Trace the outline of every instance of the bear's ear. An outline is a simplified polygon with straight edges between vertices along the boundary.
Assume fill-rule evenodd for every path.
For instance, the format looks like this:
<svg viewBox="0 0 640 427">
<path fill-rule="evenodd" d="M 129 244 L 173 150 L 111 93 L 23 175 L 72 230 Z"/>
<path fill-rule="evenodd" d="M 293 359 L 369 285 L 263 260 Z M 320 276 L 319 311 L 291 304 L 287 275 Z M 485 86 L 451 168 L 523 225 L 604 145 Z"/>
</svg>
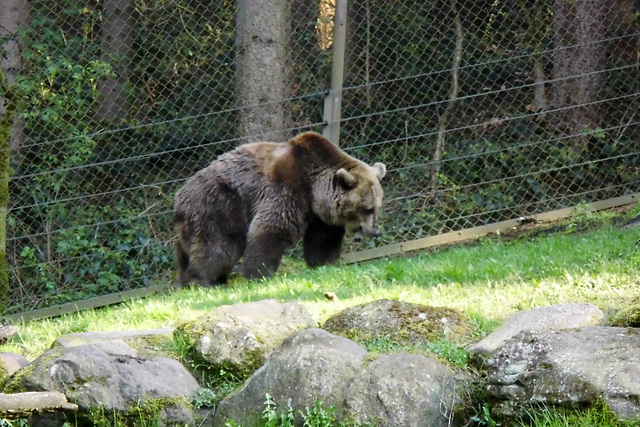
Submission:
<svg viewBox="0 0 640 427">
<path fill-rule="evenodd" d="M 376 175 L 378 180 L 380 181 L 386 174 L 386 166 L 382 163 L 378 162 L 373 165 L 373 167 L 376 171 Z"/>
<path fill-rule="evenodd" d="M 357 180 L 355 176 L 354 176 L 345 169 L 344 168 L 340 168 L 340 169 L 336 171 L 336 175 L 340 184 L 346 188 L 352 188 L 356 186 L 357 182 Z"/>
</svg>

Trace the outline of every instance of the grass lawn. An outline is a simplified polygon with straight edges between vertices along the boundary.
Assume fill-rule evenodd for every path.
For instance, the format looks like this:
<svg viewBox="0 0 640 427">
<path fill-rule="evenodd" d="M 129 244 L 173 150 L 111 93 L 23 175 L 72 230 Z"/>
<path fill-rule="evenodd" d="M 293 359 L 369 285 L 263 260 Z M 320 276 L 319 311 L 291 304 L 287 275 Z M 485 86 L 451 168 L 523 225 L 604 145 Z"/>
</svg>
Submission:
<svg viewBox="0 0 640 427">
<path fill-rule="evenodd" d="M 320 324 L 345 307 L 385 298 L 429 305 L 457 308 L 473 316 L 488 331 L 506 317 L 518 311 L 538 306 L 568 302 L 592 302 L 605 311 L 615 311 L 634 299 L 640 291 L 640 227 L 620 228 L 625 219 L 638 216 L 640 205 L 621 213 L 616 211 L 584 215 L 554 227 L 555 233 L 534 230 L 514 238 L 496 236 L 461 245 L 404 257 L 376 260 L 353 265 L 340 265 L 309 270 L 296 261 L 288 259 L 277 275 L 269 280 L 248 282 L 238 276 L 225 287 L 174 289 L 166 293 L 109 307 L 19 324 L 20 333 L 1 350 L 21 353 L 31 360 L 48 348 L 56 337 L 71 332 L 124 330 L 170 326 L 199 317 L 217 306 L 273 298 L 282 301 L 299 301 L 305 304 Z M 334 292 L 339 300 L 330 301 L 323 296 L 325 292 Z"/>
</svg>

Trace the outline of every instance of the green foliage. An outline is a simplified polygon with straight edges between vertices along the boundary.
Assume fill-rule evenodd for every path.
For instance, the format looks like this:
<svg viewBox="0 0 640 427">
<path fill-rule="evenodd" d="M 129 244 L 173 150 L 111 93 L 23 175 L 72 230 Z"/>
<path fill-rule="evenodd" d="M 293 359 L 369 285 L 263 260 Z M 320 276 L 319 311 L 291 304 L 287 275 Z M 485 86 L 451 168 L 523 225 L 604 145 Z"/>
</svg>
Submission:
<svg viewBox="0 0 640 427">
<path fill-rule="evenodd" d="M 261 421 L 254 427 L 293 427 L 295 419 L 294 411 L 289 404 L 284 411 L 280 411 L 277 404 L 269 393 L 265 394 L 264 408 L 261 414 Z M 313 408 L 306 407 L 304 411 L 299 411 L 304 427 L 330 427 L 334 426 L 347 427 L 354 426 L 354 423 L 344 422 L 338 422 L 333 415 L 335 411 L 335 407 L 323 408 L 321 400 L 317 399 Z M 242 425 L 232 420 L 226 420 L 226 427 L 242 427 Z"/>
<path fill-rule="evenodd" d="M 39 307 L 150 285 L 173 271 L 172 250 L 166 243 L 171 237 L 170 213 L 176 184 L 147 185 L 176 179 L 176 169 L 186 176 L 232 145 L 210 144 L 215 141 L 234 138 L 233 87 L 235 68 L 232 60 L 235 5 L 229 2 L 189 4 L 179 1 L 162 4 L 136 2 L 135 51 L 130 59 L 133 66 L 126 74 L 133 78 L 124 86 L 132 106 L 126 121 L 108 123 L 97 120 L 94 115 L 102 101 L 98 82 L 117 77 L 110 64 L 119 62 L 101 50 L 102 5 L 88 0 L 66 0 L 54 4 L 41 0 L 30 2 L 31 18 L 26 29 L 20 33 L 25 64 L 15 86 L 24 97 L 25 143 L 13 160 L 14 177 L 11 190 L 8 257 L 17 264 L 11 277 L 22 294 L 37 296 Z M 32 300 L 12 302 L 12 311 L 19 312 L 34 308 Z M 189 146 L 194 148 L 176 158 L 172 154 Z M 209 17 L 216 25 L 201 25 L 203 16 Z M 196 146 L 200 165 L 192 162 Z M 125 160 L 131 156 L 141 157 L 135 163 Z M 155 119 L 163 125 L 144 126 Z M 218 109 L 227 110 L 226 114 L 211 113 Z M 199 119 L 185 119 L 198 114 Z"/>
<path fill-rule="evenodd" d="M 20 35 L 24 43 L 25 72 L 18 77 L 16 86 L 24 95 L 27 107 L 23 112 L 26 143 L 18 156 L 12 159 L 16 177 L 12 190 L 12 209 L 8 219 L 9 235 L 13 237 L 9 250 L 14 260 L 20 265 L 13 277 L 25 293 L 38 295 L 43 306 L 86 298 L 131 288 L 127 280 L 135 276 L 142 285 L 147 277 L 170 269 L 170 250 L 149 244 L 153 237 L 150 222 L 136 220 L 141 200 L 127 195 L 109 198 L 100 204 L 86 196 L 105 190 L 95 187 L 95 182 L 102 182 L 86 170 L 104 148 L 95 133 L 96 125 L 92 118 L 99 101 L 98 81 L 114 76 L 109 64 L 100 59 L 100 39 L 96 27 L 101 18 L 99 4 L 71 0 L 54 4 L 40 0 L 31 3 L 32 18 L 27 29 Z M 19 311 L 29 309 L 20 302 L 13 305 L 12 310 Z"/>
<path fill-rule="evenodd" d="M 470 418 L 470 420 L 476 423 L 480 426 L 493 427 L 498 427 L 502 425 L 497 422 L 492 418 L 491 413 L 491 408 L 488 404 L 484 404 L 482 407 L 481 413 L 477 415 Z"/>
<path fill-rule="evenodd" d="M 276 403 L 270 395 L 266 392 L 265 397 L 264 408 L 262 412 L 263 427 L 285 427 L 294 426 L 294 417 L 293 410 L 289 404 L 285 412 L 278 413 Z"/>
<path fill-rule="evenodd" d="M 640 426 L 640 421 L 636 420 L 621 421 L 604 402 L 599 402 L 587 408 L 564 408 L 542 407 L 527 411 L 527 417 L 516 425 L 519 427 L 590 427 L 594 426 L 601 427 L 636 427 Z"/>
<path fill-rule="evenodd" d="M 193 398 L 192 403 L 195 409 L 200 409 L 204 407 L 214 408 L 220 399 L 216 396 L 215 392 L 207 388 L 199 388 Z"/>
<path fill-rule="evenodd" d="M 368 52 L 351 59 L 356 63 L 348 74 L 356 87 L 345 91 L 343 103 L 345 121 L 341 128 L 341 145 L 356 157 L 385 162 L 390 172 L 385 184 L 384 234 L 381 238 L 351 245 L 357 250 L 421 238 L 570 206 L 583 201 L 601 200 L 635 191 L 636 169 L 640 163 L 640 145 L 633 129 L 620 120 L 620 105 L 611 105 L 603 116 L 602 126 L 592 129 L 586 128 L 578 135 L 569 135 L 555 127 L 552 117 L 539 115 L 530 105 L 534 97 L 531 82 L 536 67 L 547 75 L 552 66 L 553 14 L 553 3 L 545 0 L 501 1 L 485 2 L 456 2 L 464 33 L 463 69 L 459 76 L 460 98 L 454 105 L 446 127 L 444 151 L 436 181 L 431 181 L 431 157 L 438 133 L 438 121 L 445 107 L 451 85 L 450 70 L 454 44 L 452 11 L 442 3 L 378 2 L 354 6 L 355 22 L 348 23 L 358 35 L 371 31 L 369 45 L 362 36 L 354 52 Z M 610 95 L 634 92 L 628 84 L 638 76 L 625 70 L 610 78 L 604 91 Z M 631 50 L 621 48 L 615 62 L 632 65 L 636 61 Z M 365 17 L 374 17 L 375 25 L 367 27 Z M 372 89 L 367 83 L 376 82 Z"/>
<path fill-rule="evenodd" d="M 334 418 L 333 414 L 335 411 L 335 407 L 331 407 L 327 409 L 323 408 L 321 400 L 317 399 L 315 405 L 311 408 L 305 408 L 305 413 L 302 414 L 305 421 L 304 423 L 304 427 L 329 427 L 333 426 Z"/>
</svg>

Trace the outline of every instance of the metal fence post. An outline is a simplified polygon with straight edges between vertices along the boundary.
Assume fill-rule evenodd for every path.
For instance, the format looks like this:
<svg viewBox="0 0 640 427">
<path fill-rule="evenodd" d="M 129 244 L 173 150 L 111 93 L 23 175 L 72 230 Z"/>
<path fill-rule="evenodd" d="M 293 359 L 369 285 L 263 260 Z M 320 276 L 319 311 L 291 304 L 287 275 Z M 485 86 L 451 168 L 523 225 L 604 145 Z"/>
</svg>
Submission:
<svg viewBox="0 0 640 427">
<path fill-rule="evenodd" d="M 333 57 L 330 83 L 331 87 L 329 93 L 324 102 L 324 119 L 326 124 L 323 130 L 323 135 L 336 145 L 339 145 L 342 93 L 346 37 L 347 5 L 347 0 L 336 0 L 336 4 L 334 24 Z"/>
</svg>

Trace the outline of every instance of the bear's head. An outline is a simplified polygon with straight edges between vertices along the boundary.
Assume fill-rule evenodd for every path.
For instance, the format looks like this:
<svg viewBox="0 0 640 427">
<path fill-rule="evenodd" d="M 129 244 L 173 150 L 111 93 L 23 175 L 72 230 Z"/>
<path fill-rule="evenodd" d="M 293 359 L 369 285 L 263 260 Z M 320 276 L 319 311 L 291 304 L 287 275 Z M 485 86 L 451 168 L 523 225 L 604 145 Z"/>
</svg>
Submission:
<svg viewBox="0 0 640 427">
<path fill-rule="evenodd" d="M 338 226 L 344 226 L 348 234 L 359 232 L 368 237 L 374 237 L 380 234 L 378 215 L 383 199 L 383 192 L 380 181 L 386 175 L 386 166 L 382 163 L 375 163 L 372 167 L 363 162 L 357 162 L 348 169 L 339 167 L 332 178 L 332 193 L 329 199 L 324 199 L 323 206 L 313 207 L 315 211 L 325 223 Z"/>
</svg>

